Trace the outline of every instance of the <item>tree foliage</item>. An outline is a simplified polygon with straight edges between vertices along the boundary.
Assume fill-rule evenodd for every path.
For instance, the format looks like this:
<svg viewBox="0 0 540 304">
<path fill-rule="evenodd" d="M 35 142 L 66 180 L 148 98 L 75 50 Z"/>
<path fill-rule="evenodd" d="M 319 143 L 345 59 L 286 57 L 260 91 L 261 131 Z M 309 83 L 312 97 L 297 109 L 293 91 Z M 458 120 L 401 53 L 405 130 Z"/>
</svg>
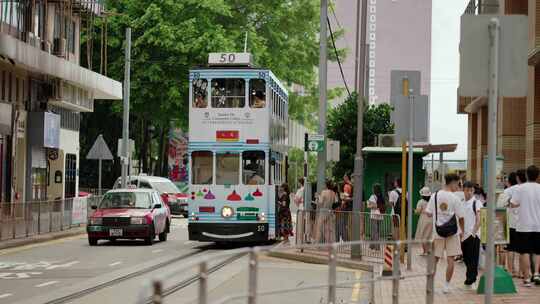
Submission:
<svg viewBox="0 0 540 304">
<path fill-rule="evenodd" d="M 340 141 L 340 160 L 333 168 L 333 173 L 336 178 L 342 177 L 346 173 L 352 173 L 354 166 L 354 159 L 356 151 L 357 127 L 357 114 L 358 108 L 357 99 L 357 95 L 353 94 L 351 98 L 347 98 L 343 103 L 329 111 L 327 133 L 329 138 Z M 363 147 L 375 145 L 378 134 L 389 134 L 394 132 L 394 126 L 390 119 L 392 108 L 390 105 L 385 103 L 376 105 L 369 105 L 364 102 L 363 125 Z"/>
<path fill-rule="evenodd" d="M 318 60 L 319 0 L 268 0 L 110 0 L 106 2 L 107 18 L 97 21 L 94 27 L 83 32 L 82 58 L 86 58 L 86 45 L 91 37 L 100 37 L 103 29 L 107 28 L 107 76 L 119 80 L 124 79 L 124 46 L 125 28 L 132 27 L 130 110 L 131 114 L 131 137 L 135 139 L 138 157 L 144 162 L 153 151 L 163 161 L 167 150 L 160 141 L 165 138 L 171 121 L 177 121 L 180 126 L 186 128 L 188 119 L 188 72 L 190 68 L 206 64 L 208 52 L 237 52 L 243 50 L 246 32 L 248 36 L 248 51 L 254 55 L 256 66 L 270 68 L 286 85 L 297 84 L 308 88 L 310 97 L 316 77 L 315 68 Z M 118 125 L 111 122 L 121 118 L 121 102 L 96 104 L 102 110 L 85 115 L 80 137 L 91 136 L 101 133 L 105 134 Z M 291 99 L 293 117 L 303 117 L 304 121 L 313 123 L 317 120 L 313 115 L 316 110 L 316 98 L 293 95 Z M 92 50 L 93 67 L 100 66 L 99 48 Z M 148 134 L 150 125 L 155 127 L 158 141 L 152 145 L 152 134 Z M 81 171 L 90 171 L 92 165 L 83 163 Z M 86 142 L 81 142 L 81 153 L 89 149 Z M 111 138 L 109 142 L 115 144 L 118 138 Z"/>
</svg>

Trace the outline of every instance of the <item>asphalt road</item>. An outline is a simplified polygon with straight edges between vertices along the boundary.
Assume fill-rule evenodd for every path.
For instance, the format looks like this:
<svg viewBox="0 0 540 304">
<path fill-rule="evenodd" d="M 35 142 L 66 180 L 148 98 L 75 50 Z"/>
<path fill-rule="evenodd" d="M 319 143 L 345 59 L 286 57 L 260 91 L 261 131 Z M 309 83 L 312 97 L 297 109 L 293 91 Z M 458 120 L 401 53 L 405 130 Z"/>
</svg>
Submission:
<svg viewBox="0 0 540 304">
<path fill-rule="evenodd" d="M 46 295 L 58 296 L 62 295 L 61 290 L 69 293 L 85 286 L 107 281 L 117 277 L 138 271 L 142 269 L 147 269 L 158 263 L 169 261 L 179 257 L 195 254 L 209 248 L 187 240 L 187 220 L 182 218 L 173 218 L 172 229 L 167 242 L 157 242 L 152 246 L 147 246 L 138 241 L 118 241 L 114 243 L 105 241 L 101 241 L 99 246 L 93 247 L 89 246 L 85 235 L 52 241 L 45 243 L 4 250 L 0 252 L 0 303 L 16 303 L 20 301 L 37 302 L 46 301 Z"/>
</svg>

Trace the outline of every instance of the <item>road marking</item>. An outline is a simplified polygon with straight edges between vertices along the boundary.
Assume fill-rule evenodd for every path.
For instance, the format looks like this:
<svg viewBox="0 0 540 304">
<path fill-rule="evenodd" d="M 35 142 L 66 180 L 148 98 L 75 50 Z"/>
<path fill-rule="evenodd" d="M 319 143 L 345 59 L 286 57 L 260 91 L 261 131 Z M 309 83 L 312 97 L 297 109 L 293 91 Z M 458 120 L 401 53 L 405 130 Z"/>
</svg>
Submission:
<svg viewBox="0 0 540 304">
<path fill-rule="evenodd" d="M 155 249 L 157 250 L 153 250 L 152 253 L 158 253 L 163 251 L 163 249 Z"/>
<path fill-rule="evenodd" d="M 112 267 L 114 266 L 122 264 L 122 262 L 120 261 L 115 262 L 108 265 Z"/>
<path fill-rule="evenodd" d="M 47 282 L 40 284 L 34 286 L 40 288 L 43 287 L 44 287 L 58 283 L 58 281 L 50 281 L 48 282 Z"/>
<path fill-rule="evenodd" d="M 356 282 L 354 283 L 351 298 L 351 302 L 355 303 L 358 302 L 359 296 L 360 294 L 361 284 L 359 281 L 361 278 L 361 272 L 359 271 L 355 271 L 355 278 Z"/>
<path fill-rule="evenodd" d="M 6 249 L 1 250 L 0 255 L 0 256 L 9 254 L 16 253 L 39 247 L 42 247 L 50 245 L 63 243 L 72 240 L 74 240 L 86 238 L 86 235 L 77 235 L 79 236 L 68 237 L 55 240 L 53 240 L 41 243 L 27 245 L 14 248 Z"/>
<path fill-rule="evenodd" d="M 58 268 L 65 268 L 70 267 L 81 262 L 77 261 L 73 261 L 68 263 L 59 265 L 53 265 L 46 268 L 44 269 L 51 270 Z"/>
<path fill-rule="evenodd" d="M 0 279 L 4 279 L 8 280 L 15 279 L 25 279 L 29 278 L 34 275 L 40 275 L 43 273 L 41 272 L 28 272 L 14 273 L 10 273 L 6 272 L 4 273 L 0 273 Z"/>
<path fill-rule="evenodd" d="M 188 241 L 184 242 L 184 245 L 187 245 L 195 243 L 195 241 Z"/>
<path fill-rule="evenodd" d="M 0 294 L 0 299 L 6 298 L 11 296 L 14 295 L 10 293 L 6 293 L 4 294 Z"/>
</svg>

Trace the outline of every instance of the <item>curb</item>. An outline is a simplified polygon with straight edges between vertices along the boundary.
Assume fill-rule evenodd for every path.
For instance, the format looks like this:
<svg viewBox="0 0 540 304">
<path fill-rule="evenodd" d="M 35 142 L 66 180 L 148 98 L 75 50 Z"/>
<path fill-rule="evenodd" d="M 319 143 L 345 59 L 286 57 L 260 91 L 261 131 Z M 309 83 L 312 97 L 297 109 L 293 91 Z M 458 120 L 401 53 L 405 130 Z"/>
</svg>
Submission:
<svg viewBox="0 0 540 304">
<path fill-rule="evenodd" d="M 8 240 L 0 241 L 0 250 L 8 249 L 18 247 L 34 244 L 44 243 L 50 241 L 79 235 L 86 234 L 86 227 L 76 227 L 68 230 L 57 232 L 33 236 L 25 238 L 12 239 Z"/>
<path fill-rule="evenodd" d="M 304 263 L 315 264 L 319 264 L 328 265 L 328 258 L 320 256 L 303 253 L 287 252 L 271 251 L 266 254 L 271 257 L 290 260 L 296 261 Z M 376 268 L 372 265 L 350 260 L 343 260 L 337 259 L 337 265 L 341 267 L 353 269 L 370 272 L 374 272 Z"/>
</svg>

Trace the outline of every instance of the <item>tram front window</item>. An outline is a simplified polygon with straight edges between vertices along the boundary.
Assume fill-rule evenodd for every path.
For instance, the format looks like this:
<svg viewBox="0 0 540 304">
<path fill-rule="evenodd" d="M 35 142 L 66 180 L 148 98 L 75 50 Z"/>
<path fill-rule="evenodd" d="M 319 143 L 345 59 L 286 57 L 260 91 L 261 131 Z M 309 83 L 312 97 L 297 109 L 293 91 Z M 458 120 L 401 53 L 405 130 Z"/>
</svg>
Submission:
<svg viewBox="0 0 540 304">
<path fill-rule="evenodd" d="M 247 151 L 242 153 L 243 181 L 243 185 L 265 185 L 265 153 L 262 151 Z"/>
<path fill-rule="evenodd" d="M 213 164 L 213 153 L 209 151 L 197 151 L 192 153 L 192 171 L 191 169 L 192 177 L 192 184 L 199 185 L 208 185 L 212 184 L 213 180 L 213 170 L 212 172 Z"/>
<path fill-rule="evenodd" d="M 239 154 L 235 153 L 225 153 L 221 154 L 216 154 L 216 185 L 239 185 L 240 165 L 240 159 Z"/>
<path fill-rule="evenodd" d="M 250 99 L 249 103 L 251 108 L 262 108 L 266 107 L 266 87 L 265 80 L 261 79 L 253 79 L 249 81 L 250 91 Z"/>
<path fill-rule="evenodd" d="M 212 79 L 211 83 L 212 89 L 211 97 L 212 103 L 212 108 L 243 108 L 245 104 L 245 79 L 227 78 L 225 79 Z"/>
</svg>

